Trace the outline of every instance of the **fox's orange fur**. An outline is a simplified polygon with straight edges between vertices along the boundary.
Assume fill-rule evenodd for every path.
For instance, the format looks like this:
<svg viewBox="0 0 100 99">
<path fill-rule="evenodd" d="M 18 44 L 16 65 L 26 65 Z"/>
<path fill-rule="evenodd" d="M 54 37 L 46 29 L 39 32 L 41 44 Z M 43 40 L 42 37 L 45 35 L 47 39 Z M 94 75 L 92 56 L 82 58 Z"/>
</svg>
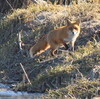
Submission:
<svg viewBox="0 0 100 99">
<path fill-rule="evenodd" d="M 80 28 L 79 21 L 72 22 L 68 21 L 66 26 L 59 27 L 58 29 L 50 31 L 49 33 L 45 35 L 37 41 L 37 43 L 30 48 L 30 55 L 33 59 L 33 57 L 40 54 L 50 48 L 51 55 L 54 55 L 57 48 L 60 46 L 65 45 L 63 46 L 67 47 L 66 43 L 70 42 L 71 47 L 73 50 L 74 52 L 74 44 L 76 40 L 79 35 L 80 31 Z"/>
</svg>

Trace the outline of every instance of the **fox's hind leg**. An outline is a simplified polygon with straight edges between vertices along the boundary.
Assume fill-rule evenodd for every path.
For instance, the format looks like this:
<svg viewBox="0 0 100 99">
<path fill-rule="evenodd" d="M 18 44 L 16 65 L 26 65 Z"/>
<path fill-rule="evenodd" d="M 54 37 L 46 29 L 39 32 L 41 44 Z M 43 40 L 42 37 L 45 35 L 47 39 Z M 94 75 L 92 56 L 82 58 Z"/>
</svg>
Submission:
<svg viewBox="0 0 100 99">
<path fill-rule="evenodd" d="M 51 43 L 50 46 L 50 52 L 51 56 L 55 56 L 56 53 L 57 55 L 57 48 L 58 46 L 53 43 Z"/>
<path fill-rule="evenodd" d="M 57 50 L 53 48 L 51 48 L 50 52 L 51 56 L 55 56 L 55 55 L 57 52 Z"/>
<path fill-rule="evenodd" d="M 55 56 L 56 53 L 57 55 L 57 50 L 58 46 L 57 42 L 56 42 L 52 40 L 51 40 L 48 42 L 50 46 L 50 52 L 51 56 Z"/>
</svg>

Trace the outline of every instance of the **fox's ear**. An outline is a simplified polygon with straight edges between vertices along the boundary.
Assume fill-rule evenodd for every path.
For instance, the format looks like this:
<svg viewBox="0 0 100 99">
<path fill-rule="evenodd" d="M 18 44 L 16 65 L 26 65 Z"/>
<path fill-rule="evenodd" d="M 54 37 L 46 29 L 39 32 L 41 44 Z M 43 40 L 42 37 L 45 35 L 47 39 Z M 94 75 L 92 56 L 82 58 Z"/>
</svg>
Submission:
<svg viewBox="0 0 100 99">
<path fill-rule="evenodd" d="M 67 21 L 67 25 L 70 25 L 71 23 L 68 19 Z"/>
<path fill-rule="evenodd" d="M 77 19 L 76 22 L 76 24 L 80 25 L 80 21 L 81 23 L 80 19 Z"/>
</svg>

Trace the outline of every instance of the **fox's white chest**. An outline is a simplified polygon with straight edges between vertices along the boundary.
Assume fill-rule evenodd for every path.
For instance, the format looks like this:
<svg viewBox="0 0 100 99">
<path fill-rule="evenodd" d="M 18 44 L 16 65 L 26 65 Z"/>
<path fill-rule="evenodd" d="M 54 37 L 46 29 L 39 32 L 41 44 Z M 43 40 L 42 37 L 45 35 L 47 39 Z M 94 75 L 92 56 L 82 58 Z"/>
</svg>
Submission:
<svg viewBox="0 0 100 99">
<path fill-rule="evenodd" d="M 76 33 L 74 32 L 75 33 L 69 32 L 68 35 L 68 37 L 63 40 L 66 42 L 68 42 L 75 41 L 78 36 L 79 33 L 77 31 Z"/>
</svg>

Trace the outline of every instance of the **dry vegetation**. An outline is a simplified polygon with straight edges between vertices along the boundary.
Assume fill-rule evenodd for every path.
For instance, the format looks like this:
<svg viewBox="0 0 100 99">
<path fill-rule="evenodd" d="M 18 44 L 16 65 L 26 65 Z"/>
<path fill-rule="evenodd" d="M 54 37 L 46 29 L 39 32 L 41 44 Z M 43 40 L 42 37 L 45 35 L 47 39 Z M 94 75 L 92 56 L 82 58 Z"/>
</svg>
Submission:
<svg viewBox="0 0 100 99">
<path fill-rule="evenodd" d="M 68 98 L 66 99 L 71 99 L 75 97 L 78 99 L 81 98 L 87 97 L 90 99 L 94 96 L 100 94 L 100 39 L 100 4 L 96 3 L 88 3 L 84 2 L 82 3 L 68 6 L 52 5 L 51 4 L 47 5 L 31 5 L 26 9 L 18 9 L 4 16 L 0 14 L 0 38 L 1 36 L 0 43 L 0 81 L 2 82 L 6 81 L 8 82 L 10 80 L 19 82 L 14 89 L 15 90 L 22 90 L 32 92 L 48 92 L 51 98 L 52 97 L 62 97 L 64 96 Z M 63 25 L 66 25 L 66 19 L 69 19 L 74 20 L 78 18 L 81 20 L 81 33 L 75 44 L 75 52 L 72 52 L 66 51 L 62 48 L 59 49 L 57 57 L 53 58 L 48 55 L 48 51 L 39 56 L 38 56 L 34 59 L 33 60 L 28 57 L 28 51 L 31 45 L 35 43 L 40 36 L 47 33 L 51 30 Z M 20 67 L 20 63 L 22 63 L 32 83 L 32 86 L 30 86 L 23 76 L 24 74 L 22 68 Z M 19 47 L 18 37 L 18 33 L 21 33 L 22 30 L 22 42 L 23 44 L 22 49 L 23 47 L 22 54 Z"/>
</svg>

